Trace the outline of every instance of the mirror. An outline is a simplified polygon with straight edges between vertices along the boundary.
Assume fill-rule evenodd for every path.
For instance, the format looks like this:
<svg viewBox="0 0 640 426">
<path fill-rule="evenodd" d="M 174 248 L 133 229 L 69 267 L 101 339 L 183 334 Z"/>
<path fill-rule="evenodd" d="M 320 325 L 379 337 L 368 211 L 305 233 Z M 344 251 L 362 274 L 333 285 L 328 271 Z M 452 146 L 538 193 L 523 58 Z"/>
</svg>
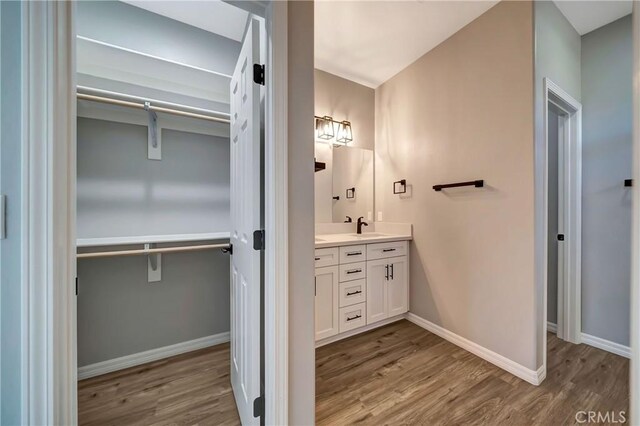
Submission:
<svg viewBox="0 0 640 426">
<path fill-rule="evenodd" d="M 345 222 L 347 216 L 351 217 L 354 223 L 361 216 L 368 220 L 369 215 L 373 216 L 373 193 L 374 189 L 373 176 L 373 151 L 367 149 L 342 146 L 333 146 L 329 144 L 316 143 L 316 162 L 324 163 L 324 169 L 315 172 L 315 223 L 336 223 Z"/>
</svg>

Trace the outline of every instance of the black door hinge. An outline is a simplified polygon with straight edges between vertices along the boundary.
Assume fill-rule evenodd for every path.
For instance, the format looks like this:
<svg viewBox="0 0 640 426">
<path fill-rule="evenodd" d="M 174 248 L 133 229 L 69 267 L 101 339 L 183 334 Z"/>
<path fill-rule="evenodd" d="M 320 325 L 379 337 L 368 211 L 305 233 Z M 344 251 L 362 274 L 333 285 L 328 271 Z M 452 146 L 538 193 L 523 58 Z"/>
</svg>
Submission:
<svg viewBox="0 0 640 426">
<path fill-rule="evenodd" d="M 253 249 L 258 251 L 266 249 L 265 248 L 265 231 L 263 230 L 256 230 L 253 234 Z"/>
<path fill-rule="evenodd" d="M 253 77 L 254 83 L 259 84 L 264 86 L 265 84 L 265 65 L 261 64 L 254 64 L 253 67 Z"/>
<path fill-rule="evenodd" d="M 557 240 L 560 241 L 564 241 L 565 239 L 565 238 L 564 234 L 558 234 L 557 236 Z"/>
<path fill-rule="evenodd" d="M 75 294 L 77 297 L 78 293 L 78 279 L 76 276 L 75 281 Z"/>
<path fill-rule="evenodd" d="M 256 398 L 253 403 L 253 415 L 255 418 L 260 417 L 264 415 L 264 396 L 259 396 L 261 397 Z"/>
</svg>

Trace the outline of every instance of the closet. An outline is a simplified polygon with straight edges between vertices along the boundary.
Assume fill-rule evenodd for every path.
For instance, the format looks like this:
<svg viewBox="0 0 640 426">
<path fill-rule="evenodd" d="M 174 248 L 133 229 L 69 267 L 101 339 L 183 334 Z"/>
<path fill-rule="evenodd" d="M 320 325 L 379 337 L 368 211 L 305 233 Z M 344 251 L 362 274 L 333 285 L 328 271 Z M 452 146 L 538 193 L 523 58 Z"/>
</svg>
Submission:
<svg viewBox="0 0 640 426">
<path fill-rule="evenodd" d="M 257 21 L 245 11 L 226 3 L 132 2 L 79 2 L 77 22 L 77 203 L 76 222 L 77 244 L 77 345 L 80 423 L 109 423 L 132 410 L 145 422 L 174 420 L 170 417 L 157 418 L 160 408 L 181 378 L 176 376 L 159 383 L 143 384 L 142 394 L 123 390 L 131 371 L 143 382 L 146 372 L 188 358 L 189 353 L 218 345 L 229 353 L 227 342 L 232 340 L 231 230 L 232 178 L 232 79 L 243 51 L 243 35 L 253 27 L 256 35 Z M 214 373 L 202 357 L 197 360 L 206 366 L 193 383 L 180 386 L 201 386 L 220 422 L 239 421 L 229 380 L 232 363 L 228 354 L 223 369 L 218 362 Z M 95 389 L 97 376 L 119 393 L 112 398 Z M 153 412 L 139 413 L 139 405 L 126 402 L 137 398 L 155 407 Z M 213 389 L 206 376 L 217 373 L 222 387 Z M 149 403 L 147 387 L 160 386 L 154 401 Z M 101 404 L 84 400 L 94 394 L 105 399 Z M 212 22 L 206 23 L 197 15 L 209 13 Z M 232 407 L 233 413 L 219 413 L 225 407 Z M 117 409 L 106 409 L 121 400 Z M 109 381 L 120 376 L 122 384 Z M 172 356 L 186 354 L 177 361 Z M 130 368 L 145 365 L 139 371 Z"/>
</svg>

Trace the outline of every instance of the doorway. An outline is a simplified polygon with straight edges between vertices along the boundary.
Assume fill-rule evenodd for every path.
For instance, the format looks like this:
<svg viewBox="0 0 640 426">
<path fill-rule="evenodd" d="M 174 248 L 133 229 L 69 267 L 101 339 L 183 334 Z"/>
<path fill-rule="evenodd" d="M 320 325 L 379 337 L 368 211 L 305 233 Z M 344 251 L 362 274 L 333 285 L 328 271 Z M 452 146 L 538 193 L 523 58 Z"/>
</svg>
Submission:
<svg viewBox="0 0 640 426">
<path fill-rule="evenodd" d="M 555 332 L 558 338 L 573 343 L 580 343 L 581 327 L 581 200 L 582 193 L 581 162 L 582 151 L 581 130 L 581 104 L 550 80 L 545 78 L 544 82 L 545 98 L 545 133 L 547 157 L 546 179 L 547 183 L 547 258 L 545 327 L 548 331 Z"/>
</svg>

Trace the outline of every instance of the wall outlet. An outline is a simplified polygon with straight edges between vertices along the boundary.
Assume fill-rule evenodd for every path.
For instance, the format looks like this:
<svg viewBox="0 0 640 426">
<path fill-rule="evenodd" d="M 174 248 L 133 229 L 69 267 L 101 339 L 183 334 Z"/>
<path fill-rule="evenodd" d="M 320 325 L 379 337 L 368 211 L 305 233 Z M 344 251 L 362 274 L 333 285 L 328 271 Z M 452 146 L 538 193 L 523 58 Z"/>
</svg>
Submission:
<svg viewBox="0 0 640 426">
<path fill-rule="evenodd" d="M 372 221 L 373 219 L 373 213 L 370 211 L 368 211 L 367 214 L 367 219 L 368 221 Z"/>
<path fill-rule="evenodd" d="M 383 215 L 382 211 L 378 211 L 377 216 L 377 221 L 381 222 L 383 219 Z"/>
</svg>

